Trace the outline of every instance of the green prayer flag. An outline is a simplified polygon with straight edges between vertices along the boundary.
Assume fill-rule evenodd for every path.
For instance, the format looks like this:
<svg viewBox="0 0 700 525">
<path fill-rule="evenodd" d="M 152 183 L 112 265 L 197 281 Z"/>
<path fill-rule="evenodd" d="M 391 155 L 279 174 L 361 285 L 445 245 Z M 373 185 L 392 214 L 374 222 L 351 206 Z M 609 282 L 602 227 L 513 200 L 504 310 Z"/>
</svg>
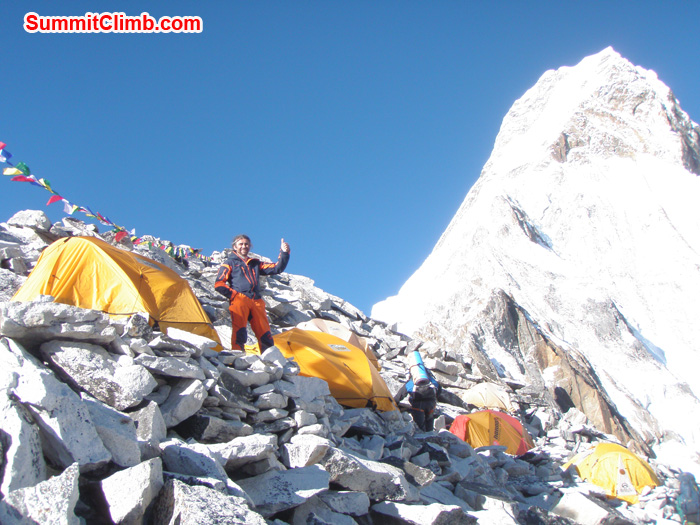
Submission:
<svg viewBox="0 0 700 525">
<path fill-rule="evenodd" d="M 24 163 L 22 162 L 18 162 L 15 167 L 21 171 L 27 176 L 31 175 L 31 171 L 29 167 Z"/>
</svg>

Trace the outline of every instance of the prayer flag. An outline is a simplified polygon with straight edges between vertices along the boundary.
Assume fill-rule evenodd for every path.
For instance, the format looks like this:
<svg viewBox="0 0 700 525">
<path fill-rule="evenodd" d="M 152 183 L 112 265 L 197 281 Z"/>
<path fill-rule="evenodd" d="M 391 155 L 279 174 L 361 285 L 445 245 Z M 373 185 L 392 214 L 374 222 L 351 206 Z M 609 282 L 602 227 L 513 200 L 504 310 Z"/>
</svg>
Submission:
<svg viewBox="0 0 700 525">
<path fill-rule="evenodd" d="M 63 199 L 64 205 L 64 213 L 71 215 L 75 212 L 78 207 L 65 199 Z"/>
<path fill-rule="evenodd" d="M 58 195 L 54 195 L 50 197 L 50 198 L 47 202 L 47 206 L 55 202 L 63 200 L 64 199 L 60 196 Z"/>
<path fill-rule="evenodd" d="M 4 143 L 0 148 L 0 162 L 9 163 L 8 161 L 11 157 L 12 159 L 12 154 L 4 148 Z"/>
<path fill-rule="evenodd" d="M 124 231 L 119 231 L 115 236 L 115 242 L 119 242 L 125 237 L 128 235 L 128 232 Z"/>
<path fill-rule="evenodd" d="M 38 183 L 36 179 L 33 175 L 28 176 L 20 175 L 19 175 L 12 178 L 11 181 L 19 181 L 28 182 L 32 184 L 37 186 L 42 187 L 41 184 Z"/>
<path fill-rule="evenodd" d="M 26 175 L 28 176 L 31 175 L 31 171 L 29 167 L 23 162 L 19 162 L 18 164 L 17 162 L 16 168 Z"/>
<path fill-rule="evenodd" d="M 40 185 L 50 192 L 53 193 L 55 193 L 52 189 L 48 180 L 41 178 L 38 181 Z"/>
<path fill-rule="evenodd" d="M 16 168 L 16 167 L 12 167 L 10 168 L 6 168 L 3 170 L 3 174 L 8 176 L 15 175 L 23 175 L 23 172 Z"/>
</svg>

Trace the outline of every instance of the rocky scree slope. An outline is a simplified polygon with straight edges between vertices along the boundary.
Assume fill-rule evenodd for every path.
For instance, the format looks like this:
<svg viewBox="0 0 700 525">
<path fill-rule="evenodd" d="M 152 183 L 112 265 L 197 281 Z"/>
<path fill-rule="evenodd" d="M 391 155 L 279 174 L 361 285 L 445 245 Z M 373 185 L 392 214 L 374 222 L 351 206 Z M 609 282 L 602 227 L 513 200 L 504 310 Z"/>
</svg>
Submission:
<svg viewBox="0 0 700 525">
<path fill-rule="evenodd" d="M 0 226 L 0 523 L 286 524 L 317 523 L 349 524 L 572 523 L 647 523 L 680 520 L 675 512 L 679 469 L 649 460 L 665 484 L 644 494 L 637 506 L 606 499 L 597 488 L 560 469 L 563 462 L 575 452 L 600 439 L 616 440 L 574 407 L 564 412 L 543 385 L 529 385 L 478 372 L 489 368 L 456 352 L 428 344 L 420 348 L 426 363 L 445 386 L 435 432 L 419 433 L 407 413 L 342 408 L 332 397 L 325 380 L 300 376 L 298 366 L 273 347 L 260 356 L 231 351 L 213 352 L 209 340 L 178 330 L 154 331 L 141 313 L 118 321 L 101 312 L 55 303 L 48 296 L 27 304 L 9 301 L 50 242 L 69 235 L 94 235 L 113 242 L 113 233 L 100 235 L 96 227 L 68 217 L 53 225 L 42 211 L 22 211 Z M 405 374 L 407 354 L 420 343 L 368 317 L 348 303 L 313 286 L 312 279 L 287 273 L 265 279 L 265 297 L 275 333 L 317 316 L 339 322 L 370 341 L 379 357 L 383 376 L 393 393 L 398 390 Z M 521 457 L 509 456 L 500 445 L 475 449 L 443 429 L 457 415 L 475 409 L 462 399 L 468 387 L 487 381 L 497 382 L 506 392 L 538 446 Z M 177 262 L 160 250 L 120 245 L 162 262 L 187 279 L 225 342 L 231 335 L 225 300 L 212 289 L 217 263 L 225 254 L 215 252 L 213 266 L 197 260 Z M 516 332 L 526 323 L 505 296 L 492 307 L 511 309 Z M 542 344 L 536 329 L 527 328 L 534 344 Z"/>
</svg>

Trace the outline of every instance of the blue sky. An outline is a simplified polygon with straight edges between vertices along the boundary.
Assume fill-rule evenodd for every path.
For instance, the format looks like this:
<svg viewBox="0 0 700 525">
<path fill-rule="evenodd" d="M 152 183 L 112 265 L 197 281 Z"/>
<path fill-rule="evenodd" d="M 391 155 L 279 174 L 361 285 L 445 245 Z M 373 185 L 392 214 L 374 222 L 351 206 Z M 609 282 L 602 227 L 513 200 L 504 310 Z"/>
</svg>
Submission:
<svg viewBox="0 0 700 525">
<path fill-rule="evenodd" d="M 700 1 L 533 2 L 411 1 L 233 1 L 177 2 L 81 2 L 4 2 L 0 8 L 0 60 L 4 76 L 0 92 L 0 138 L 18 161 L 24 161 L 70 202 L 88 207 L 137 232 L 202 249 L 206 255 L 228 246 L 234 234 L 245 232 L 253 238 L 254 251 L 275 259 L 281 236 L 292 245 L 289 272 L 309 276 L 324 290 L 347 300 L 369 314 L 373 304 L 395 293 L 427 256 L 480 173 L 490 153 L 503 117 L 511 106 L 546 70 L 576 63 L 610 45 L 635 64 L 656 71 L 694 121 L 700 120 L 700 39 L 697 32 Z M 26 34 L 22 18 L 30 10 L 42 16 L 79 16 L 89 12 L 123 12 L 127 15 L 200 16 L 205 26 L 201 34 Z M 59 203 L 46 207 L 48 191 L 4 177 L 0 181 L 0 222 L 22 209 L 44 209 L 54 222 L 65 216 Z"/>
</svg>

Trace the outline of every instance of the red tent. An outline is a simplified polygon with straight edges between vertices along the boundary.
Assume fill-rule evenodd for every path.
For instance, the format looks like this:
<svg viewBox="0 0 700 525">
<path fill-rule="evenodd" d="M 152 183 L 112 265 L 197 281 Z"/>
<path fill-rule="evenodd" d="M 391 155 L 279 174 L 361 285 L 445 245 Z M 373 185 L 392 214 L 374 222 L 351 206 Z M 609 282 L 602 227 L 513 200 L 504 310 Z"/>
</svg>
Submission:
<svg viewBox="0 0 700 525">
<path fill-rule="evenodd" d="M 477 412 L 457 416 L 449 429 L 449 431 L 476 448 L 481 446 L 498 445 L 506 446 L 508 454 L 519 455 L 534 447 L 533 439 L 517 419 L 504 413 L 492 410 L 483 410 Z"/>
</svg>

